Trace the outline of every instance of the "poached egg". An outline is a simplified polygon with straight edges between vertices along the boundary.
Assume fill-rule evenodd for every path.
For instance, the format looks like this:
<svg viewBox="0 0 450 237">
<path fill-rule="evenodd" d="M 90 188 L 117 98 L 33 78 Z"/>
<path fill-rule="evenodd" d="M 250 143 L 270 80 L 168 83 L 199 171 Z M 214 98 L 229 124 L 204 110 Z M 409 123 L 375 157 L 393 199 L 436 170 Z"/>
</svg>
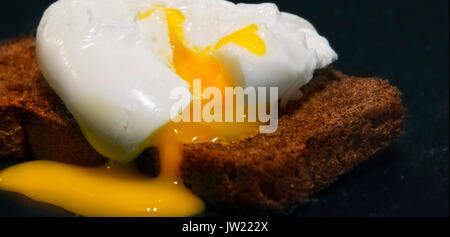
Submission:
<svg viewBox="0 0 450 237">
<path fill-rule="evenodd" d="M 203 86 L 277 87 L 282 103 L 299 97 L 299 88 L 309 82 L 315 69 L 328 65 L 337 57 L 325 38 L 321 37 L 310 23 L 299 17 L 286 13 L 281 13 L 274 4 L 235 4 L 221 0 L 59 0 L 45 12 L 37 33 L 37 50 L 40 67 L 47 81 L 60 97 L 76 119 L 89 142 L 104 156 L 120 162 L 129 162 L 145 149 L 156 144 L 148 138 L 171 120 L 170 109 L 174 101 L 168 97 L 171 90 L 178 87 L 191 88 L 193 79 L 200 78 Z"/>
</svg>

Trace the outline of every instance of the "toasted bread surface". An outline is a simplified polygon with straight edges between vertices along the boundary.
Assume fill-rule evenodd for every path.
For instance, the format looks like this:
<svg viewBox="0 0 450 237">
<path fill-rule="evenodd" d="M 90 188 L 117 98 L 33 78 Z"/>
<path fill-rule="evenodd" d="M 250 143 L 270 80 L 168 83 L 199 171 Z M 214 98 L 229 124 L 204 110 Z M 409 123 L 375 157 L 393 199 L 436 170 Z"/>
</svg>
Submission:
<svg viewBox="0 0 450 237">
<path fill-rule="evenodd" d="M 310 83 L 301 89 L 304 95 L 299 101 L 289 103 L 285 109 L 281 109 L 278 130 L 272 134 L 263 134 L 229 144 L 185 144 L 181 172 L 185 185 L 202 198 L 210 205 L 219 209 L 250 210 L 273 210 L 285 213 L 297 204 L 307 201 L 312 194 L 324 188 L 341 175 L 349 171 L 388 144 L 402 133 L 404 114 L 400 92 L 386 81 L 376 78 L 359 78 L 348 76 L 332 69 L 326 69 L 318 72 Z M 91 166 L 103 164 L 106 159 L 96 152 L 85 139 L 74 119 L 45 81 L 38 68 L 35 53 L 35 45 L 33 37 L 24 37 L 1 44 L 0 49 L 0 157 L 33 157 L 37 159 L 46 159 L 82 165 Z M 154 176 L 159 169 L 155 167 L 158 162 L 151 149 L 143 154 L 138 160 L 141 170 L 146 171 Z"/>
</svg>

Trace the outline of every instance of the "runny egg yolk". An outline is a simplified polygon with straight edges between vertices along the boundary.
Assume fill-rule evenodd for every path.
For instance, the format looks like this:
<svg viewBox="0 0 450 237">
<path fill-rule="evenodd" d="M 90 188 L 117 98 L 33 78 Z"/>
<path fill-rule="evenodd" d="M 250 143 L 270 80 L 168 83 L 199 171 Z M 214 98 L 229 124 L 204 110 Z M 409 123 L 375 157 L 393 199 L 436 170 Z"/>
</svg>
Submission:
<svg viewBox="0 0 450 237">
<path fill-rule="evenodd" d="M 158 178 L 150 178 L 137 172 L 133 164 L 122 166 L 107 165 L 95 168 L 82 167 L 49 161 L 32 161 L 9 168 L 0 172 L 0 189 L 22 193 L 36 200 L 57 205 L 77 214 L 88 216 L 190 216 L 200 213 L 204 207 L 204 203 L 184 186 L 179 178 L 179 166 L 183 157 L 183 144 L 195 142 L 209 142 L 216 143 L 242 139 L 257 134 L 260 124 L 256 122 L 233 123 L 217 122 L 210 123 L 202 122 L 184 122 L 178 123 L 170 122 L 154 133 L 147 141 L 160 149 L 161 172 Z M 202 88 L 215 86 L 223 91 L 226 87 L 239 86 L 227 69 L 227 66 L 211 53 L 229 43 L 233 43 L 248 50 L 256 55 L 264 55 L 266 51 L 265 42 L 255 33 L 259 28 L 255 25 L 250 25 L 227 36 L 218 41 L 216 45 L 208 47 L 201 51 L 188 48 L 185 43 L 182 24 L 185 18 L 181 11 L 174 9 L 157 8 L 138 14 L 137 19 L 141 20 L 147 18 L 156 10 L 165 10 L 173 54 L 172 65 L 174 70 L 178 75 L 192 86 L 194 79 L 201 79 Z"/>
<path fill-rule="evenodd" d="M 168 26 L 170 43 L 172 47 L 173 59 L 173 68 L 178 75 L 192 86 L 194 79 L 200 79 L 203 88 L 210 87 L 218 87 L 224 96 L 225 87 L 232 87 L 239 86 L 237 80 L 231 76 L 225 64 L 211 53 L 213 50 L 217 50 L 229 43 L 233 43 L 242 47 L 259 56 L 266 54 L 265 42 L 255 33 L 259 28 L 255 25 L 251 25 L 230 34 L 219 40 L 215 46 L 210 46 L 201 51 L 188 48 L 185 43 L 183 27 L 182 26 L 185 18 L 181 11 L 174 9 L 164 9 L 166 16 Z M 182 122 L 178 123 L 170 122 L 156 133 L 151 140 L 159 148 L 162 162 L 162 175 L 167 174 L 174 175 L 179 173 L 178 167 L 183 157 L 182 150 L 183 143 L 204 142 L 216 143 L 233 141 L 249 137 L 256 135 L 261 124 L 257 122 L 214 122 L 210 123 L 202 122 Z M 151 15 L 156 9 L 141 13 L 138 17 L 142 20 Z M 193 107 L 192 102 L 189 108 L 192 114 Z M 196 96 L 194 93 L 194 101 Z"/>
<path fill-rule="evenodd" d="M 165 9 L 169 32 L 169 36 L 173 54 L 173 67 L 175 72 L 184 80 L 190 84 L 192 89 L 194 79 L 200 79 L 202 88 L 213 87 L 219 88 L 225 96 L 225 87 L 243 86 L 242 83 L 232 76 L 225 64 L 212 54 L 213 51 L 219 49 L 229 43 L 233 43 L 242 47 L 257 55 L 264 55 L 266 51 L 265 42 L 255 33 L 259 28 L 255 25 L 251 25 L 232 33 L 218 41 L 216 45 L 207 47 L 203 50 L 191 49 L 186 46 L 182 24 L 185 18 L 181 11 L 174 9 Z M 198 142 L 227 142 L 244 138 L 257 134 L 260 124 L 256 122 L 246 122 L 242 123 L 232 122 L 214 122 L 210 123 L 202 122 L 188 122 L 174 123 L 172 122 L 165 126 L 171 129 L 164 129 L 164 133 L 169 132 L 175 134 L 178 140 L 183 143 Z M 193 91 L 194 96 L 194 100 L 202 95 L 196 95 Z M 202 103 L 207 102 L 206 99 L 201 98 Z M 192 108 L 195 106 L 191 104 L 190 108 L 193 115 Z M 223 97 L 221 101 L 226 101 Z M 152 13 L 154 10 L 148 11 Z M 144 13 L 144 15 L 151 16 Z M 240 106 L 236 104 L 233 106 Z"/>
<path fill-rule="evenodd" d="M 65 164 L 57 162 L 40 160 L 23 163 L 6 169 L 0 172 L 0 189 L 23 194 L 37 201 L 53 204 L 79 215 L 91 217 L 103 216 L 114 217 L 130 217 L 149 216 L 178 217 L 196 215 L 204 209 L 204 204 L 201 199 L 192 194 L 180 181 L 162 176 L 155 178 L 151 178 L 139 172 L 133 163 L 126 165 L 118 165 L 110 164 L 99 167 L 87 167 Z"/>
</svg>

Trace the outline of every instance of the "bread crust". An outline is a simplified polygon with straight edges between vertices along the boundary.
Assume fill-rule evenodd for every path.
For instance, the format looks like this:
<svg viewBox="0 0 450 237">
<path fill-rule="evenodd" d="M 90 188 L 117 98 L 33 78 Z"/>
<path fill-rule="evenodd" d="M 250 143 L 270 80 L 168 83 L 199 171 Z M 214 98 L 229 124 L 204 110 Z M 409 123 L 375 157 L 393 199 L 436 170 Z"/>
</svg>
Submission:
<svg viewBox="0 0 450 237">
<path fill-rule="evenodd" d="M 404 111 L 400 92 L 386 81 L 376 78 L 360 78 L 348 76 L 332 69 L 318 71 L 310 83 L 301 89 L 304 95 L 299 101 L 289 103 L 285 109 L 281 109 L 278 130 L 272 134 L 260 134 L 254 137 L 228 144 L 184 144 L 184 158 L 180 169 L 185 185 L 202 198 L 211 206 L 223 210 L 246 211 L 273 211 L 286 214 L 297 204 L 306 202 L 311 195 L 322 189 L 384 147 L 403 132 Z M 37 159 L 46 159 L 87 166 L 101 165 L 107 160 L 99 154 L 88 144 L 75 121 L 56 95 L 47 84 L 39 71 L 36 60 L 34 39 L 30 37 L 22 37 L 5 43 L 0 46 L 0 158 L 22 157 L 33 157 Z M 147 171 L 153 176 L 160 170 L 154 166 L 159 163 L 152 151 L 147 151 L 138 160 L 142 170 Z M 147 156 L 152 161 L 146 163 Z"/>
</svg>

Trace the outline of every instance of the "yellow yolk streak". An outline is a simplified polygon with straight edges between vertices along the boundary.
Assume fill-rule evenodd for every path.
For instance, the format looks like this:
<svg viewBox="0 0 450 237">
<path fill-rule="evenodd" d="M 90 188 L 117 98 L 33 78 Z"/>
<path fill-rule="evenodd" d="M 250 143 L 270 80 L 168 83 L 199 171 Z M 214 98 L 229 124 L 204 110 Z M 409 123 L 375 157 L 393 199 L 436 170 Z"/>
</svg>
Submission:
<svg viewBox="0 0 450 237">
<path fill-rule="evenodd" d="M 190 216 L 200 213 L 204 208 L 204 203 L 184 186 L 179 178 L 180 172 L 179 168 L 183 158 L 183 144 L 199 142 L 224 143 L 257 135 L 260 123 L 216 122 L 211 123 L 201 122 L 184 122 L 178 123 L 170 122 L 150 137 L 147 141 L 149 145 L 158 147 L 161 161 L 161 172 L 159 177 L 151 178 L 139 173 L 133 164 L 125 165 L 109 165 L 93 168 L 77 166 L 48 161 L 36 161 L 28 162 L 11 167 L 0 172 L 0 189 L 15 192 L 21 193 L 35 200 L 53 204 L 80 215 L 87 216 Z M 225 88 L 237 86 L 224 64 L 212 53 L 230 42 L 247 49 L 256 55 L 264 55 L 266 51 L 264 41 L 255 33 L 259 28 L 255 25 L 251 25 L 235 32 L 223 38 L 214 46 L 208 47 L 199 53 L 195 46 L 193 51 L 185 45 L 182 24 L 185 18 L 181 11 L 173 9 L 166 9 L 158 6 L 149 11 L 138 13 L 135 19 L 140 20 L 147 18 L 156 10 L 164 10 L 166 14 L 170 40 L 173 54 L 173 68 L 178 75 L 192 86 L 194 79 L 201 79 L 202 88 L 217 86 L 223 92 Z"/>
<path fill-rule="evenodd" d="M 149 11 L 143 12 L 138 13 L 137 18 L 139 20 L 140 20 L 144 19 L 148 17 L 155 11 L 156 11 L 157 8 L 153 8 L 153 9 Z"/>
<path fill-rule="evenodd" d="M 216 44 L 215 49 L 218 49 L 229 43 L 234 43 L 242 47 L 247 49 L 256 55 L 261 56 L 265 54 L 266 52 L 265 42 L 255 33 L 258 29 L 257 25 L 252 24 L 227 36 L 223 38 Z"/>
</svg>

